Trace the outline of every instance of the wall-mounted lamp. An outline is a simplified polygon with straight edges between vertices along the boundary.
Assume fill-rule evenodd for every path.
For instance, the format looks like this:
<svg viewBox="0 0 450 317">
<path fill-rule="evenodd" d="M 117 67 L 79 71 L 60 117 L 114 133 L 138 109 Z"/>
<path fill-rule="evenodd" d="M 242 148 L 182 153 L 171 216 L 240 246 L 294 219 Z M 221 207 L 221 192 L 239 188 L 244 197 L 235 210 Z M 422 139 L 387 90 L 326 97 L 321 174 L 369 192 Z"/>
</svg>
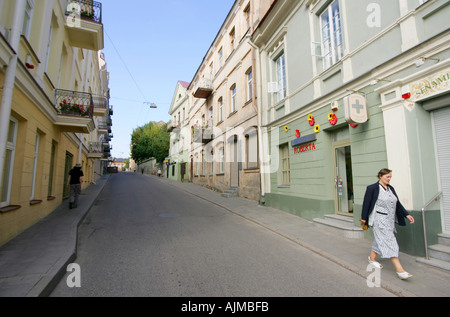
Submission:
<svg viewBox="0 0 450 317">
<path fill-rule="evenodd" d="M 441 59 L 432 58 L 423 57 L 419 58 L 415 63 L 415 66 L 418 67 L 422 66 L 424 64 L 426 60 L 433 60 L 437 62 L 441 61 L 439 60 Z"/>
<path fill-rule="evenodd" d="M 387 82 L 391 82 L 390 80 L 382 79 L 375 79 L 371 81 L 370 84 L 372 86 L 377 84 L 378 82 L 383 81 Z"/>
<path fill-rule="evenodd" d="M 28 69 L 34 69 L 34 67 L 32 59 L 30 55 L 29 54 L 26 56 L 26 60 L 25 65 Z"/>
</svg>

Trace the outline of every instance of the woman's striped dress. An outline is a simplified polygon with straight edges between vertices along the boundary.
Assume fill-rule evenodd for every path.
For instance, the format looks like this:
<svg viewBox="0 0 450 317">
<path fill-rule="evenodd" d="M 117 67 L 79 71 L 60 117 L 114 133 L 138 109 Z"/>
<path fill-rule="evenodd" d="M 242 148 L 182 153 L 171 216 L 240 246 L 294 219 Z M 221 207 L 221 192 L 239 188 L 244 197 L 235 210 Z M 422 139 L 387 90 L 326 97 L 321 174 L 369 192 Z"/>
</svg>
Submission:
<svg viewBox="0 0 450 317">
<path fill-rule="evenodd" d="M 380 189 L 378 198 L 371 216 L 373 224 L 374 240 L 372 246 L 372 250 L 378 254 L 383 258 L 387 258 L 398 257 L 399 247 L 395 235 L 395 214 L 397 198 L 389 188 L 385 189 L 380 183 Z"/>
</svg>

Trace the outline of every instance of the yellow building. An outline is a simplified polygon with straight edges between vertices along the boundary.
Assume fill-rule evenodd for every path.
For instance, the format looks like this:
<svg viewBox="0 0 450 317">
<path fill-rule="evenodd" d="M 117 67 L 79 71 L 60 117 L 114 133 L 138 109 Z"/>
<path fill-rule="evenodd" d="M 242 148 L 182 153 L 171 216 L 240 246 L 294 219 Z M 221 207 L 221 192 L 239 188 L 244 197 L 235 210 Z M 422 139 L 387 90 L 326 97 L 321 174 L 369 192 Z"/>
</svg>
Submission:
<svg viewBox="0 0 450 317">
<path fill-rule="evenodd" d="M 108 75 L 103 55 L 99 52 L 103 47 L 102 3 L 86 0 L 36 1 L 32 0 L 0 0 L 0 129 L 0 245 L 5 243 L 50 213 L 63 202 L 69 193 L 66 184 L 68 172 L 76 163 L 81 163 L 84 176 L 83 189 L 101 176 L 106 168 L 109 148 L 112 110 L 109 105 Z"/>
</svg>

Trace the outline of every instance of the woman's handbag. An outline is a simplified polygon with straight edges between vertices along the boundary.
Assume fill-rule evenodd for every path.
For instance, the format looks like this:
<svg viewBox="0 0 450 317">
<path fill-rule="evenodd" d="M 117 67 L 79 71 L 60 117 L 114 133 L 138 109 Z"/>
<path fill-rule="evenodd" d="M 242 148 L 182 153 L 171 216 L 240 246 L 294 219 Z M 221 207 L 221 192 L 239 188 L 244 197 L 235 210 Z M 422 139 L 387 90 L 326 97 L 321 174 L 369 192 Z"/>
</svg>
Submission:
<svg viewBox="0 0 450 317">
<path fill-rule="evenodd" d="M 369 227 L 365 221 L 364 223 L 360 217 L 361 226 L 364 231 L 369 229 L 367 228 Z"/>
</svg>

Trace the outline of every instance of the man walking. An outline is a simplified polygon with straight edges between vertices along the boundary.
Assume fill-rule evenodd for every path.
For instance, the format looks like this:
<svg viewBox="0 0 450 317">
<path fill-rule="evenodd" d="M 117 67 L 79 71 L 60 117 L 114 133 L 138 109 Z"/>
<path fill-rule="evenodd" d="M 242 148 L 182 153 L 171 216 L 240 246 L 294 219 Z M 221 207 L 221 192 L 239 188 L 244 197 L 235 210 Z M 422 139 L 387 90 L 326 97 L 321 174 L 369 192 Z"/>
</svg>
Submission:
<svg viewBox="0 0 450 317">
<path fill-rule="evenodd" d="M 70 190 L 69 207 L 70 209 L 75 208 L 77 207 L 78 199 L 79 196 L 81 192 L 81 184 L 83 180 L 84 175 L 81 169 L 81 164 L 77 163 L 74 168 L 73 168 L 69 171 L 69 175 L 67 184 L 69 185 L 70 183 Z"/>
</svg>

